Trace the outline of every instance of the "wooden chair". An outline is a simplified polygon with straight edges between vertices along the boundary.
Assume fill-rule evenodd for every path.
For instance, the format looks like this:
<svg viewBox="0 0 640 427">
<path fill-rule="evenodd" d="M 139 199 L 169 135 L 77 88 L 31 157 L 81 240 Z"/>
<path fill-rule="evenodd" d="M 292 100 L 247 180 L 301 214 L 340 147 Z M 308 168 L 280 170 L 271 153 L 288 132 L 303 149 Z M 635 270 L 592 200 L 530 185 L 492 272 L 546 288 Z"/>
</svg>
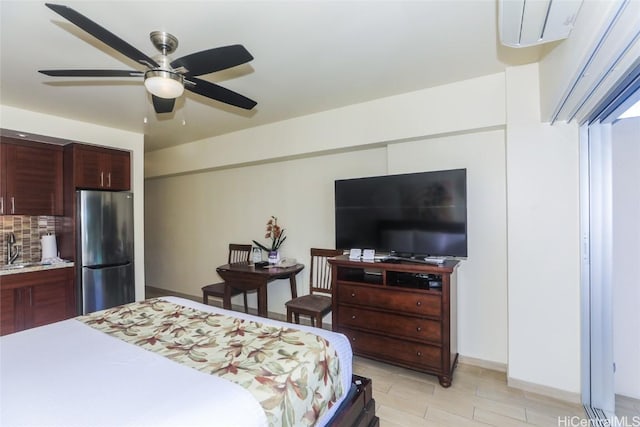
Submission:
<svg viewBox="0 0 640 427">
<path fill-rule="evenodd" d="M 331 311 L 332 305 L 331 299 L 332 287 L 331 267 L 326 258 L 342 255 L 343 250 L 311 248 L 310 253 L 311 257 L 310 272 L 310 294 L 295 298 L 285 303 L 287 310 L 287 322 L 292 323 L 292 314 L 295 318 L 295 323 L 299 324 L 299 314 L 310 316 L 311 325 L 322 328 L 322 320 L 323 316 Z"/>
<path fill-rule="evenodd" d="M 229 244 L 228 263 L 229 264 L 241 262 L 249 262 L 252 248 L 252 245 L 242 244 Z M 217 282 L 219 283 L 210 284 L 202 287 L 203 297 L 203 303 L 208 305 L 208 297 L 214 297 L 224 299 L 225 287 L 228 285 L 224 282 Z M 231 287 L 231 295 L 232 297 L 243 293 L 244 297 L 244 309 L 245 313 L 248 313 L 247 295 L 246 291 L 245 291 Z"/>
</svg>

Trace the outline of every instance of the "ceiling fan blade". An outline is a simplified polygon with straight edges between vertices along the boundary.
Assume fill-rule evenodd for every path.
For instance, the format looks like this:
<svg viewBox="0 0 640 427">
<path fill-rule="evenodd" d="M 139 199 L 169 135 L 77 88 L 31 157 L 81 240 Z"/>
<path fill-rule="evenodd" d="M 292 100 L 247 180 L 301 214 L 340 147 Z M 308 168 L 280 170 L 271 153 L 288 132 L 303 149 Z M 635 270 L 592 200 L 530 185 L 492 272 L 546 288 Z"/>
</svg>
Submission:
<svg viewBox="0 0 640 427">
<path fill-rule="evenodd" d="M 175 99 L 168 99 L 162 98 L 152 95 L 152 99 L 154 107 L 155 113 L 168 113 L 172 112 L 175 104 Z"/>
<path fill-rule="evenodd" d="M 193 92 L 218 101 L 244 109 L 250 110 L 258 103 L 240 94 L 210 82 L 190 76 L 189 79 L 185 81 L 185 88 Z"/>
<path fill-rule="evenodd" d="M 52 10 L 114 49 L 131 59 L 149 68 L 155 68 L 160 66 L 154 60 L 125 41 L 73 9 L 63 5 L 59 5 L 48 3 L 44 4 Z"/>
<path fill-rule="evenodd" d="M 54 77 L 140 77 L 144 76 L 144 72 L 133 70 L 79 70 L 39 70 L 40 73 Z"/>
<path fill-rule="evenodd" d="M 171 62 L 171 67 L 175 69 L 182 67 L 187 71 L 183 73 L 187 76 L 198 76 L 222 70 L 246 63 L 252 60 L 253 56 L 241 45 L 230 45 L 206 50 L 181 57 Z"/>
</svg>

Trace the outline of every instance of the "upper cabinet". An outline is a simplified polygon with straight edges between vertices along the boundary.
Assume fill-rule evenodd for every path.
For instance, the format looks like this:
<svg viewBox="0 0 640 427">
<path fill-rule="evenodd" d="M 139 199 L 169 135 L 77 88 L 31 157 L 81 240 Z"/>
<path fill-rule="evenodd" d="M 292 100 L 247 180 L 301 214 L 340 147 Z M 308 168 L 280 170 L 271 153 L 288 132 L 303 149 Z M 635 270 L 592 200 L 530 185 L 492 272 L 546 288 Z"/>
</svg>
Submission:
<svg viewBox="0 0 640 427">
<path fill-rule="evenodd" d="M 122 191 L 130 190 L 130 153 L 126 151 L 117 150 L 77 144 L 71 144 L 65 147 L 73 165 L 73 184 L 74 188 Z"/>
<path fill-rule="evenodd" d="M 88 189 L 122 191 L 130 191 L 131 163 L 130 152 L 81 144 L 70 144 L 63 146 L 2 136 L 0 140 L 0 215 L 61 216 L 65 214 L 64 197 L 66 185 L 73 190 L 67 195 L 72 198 L 74 189 Z"/>
<path fill-rule="evenodd" d="M 0 140 L 0 215 L 63 215 L 63 150 L 61 146 L 3 137 Z"/>
</svg>

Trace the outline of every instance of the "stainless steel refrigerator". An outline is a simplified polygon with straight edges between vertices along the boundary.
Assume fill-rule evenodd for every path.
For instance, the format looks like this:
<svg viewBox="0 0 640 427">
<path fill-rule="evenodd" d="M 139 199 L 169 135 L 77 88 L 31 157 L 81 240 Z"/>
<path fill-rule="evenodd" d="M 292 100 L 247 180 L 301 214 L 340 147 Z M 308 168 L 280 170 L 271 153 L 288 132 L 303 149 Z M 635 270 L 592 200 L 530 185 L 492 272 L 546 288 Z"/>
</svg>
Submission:
<svg viewBox="0 0 640 427">
<path fill-rule="evenodd" d="M 78 308 L 79 312 L 84 314 L 135 301 L 134 265 L 133 252 L 134 247 L 133 218 L 133 194 L 129 192 L 118 192 L 79 190 L 77 194 L 77 222 Z"/>
</svg>

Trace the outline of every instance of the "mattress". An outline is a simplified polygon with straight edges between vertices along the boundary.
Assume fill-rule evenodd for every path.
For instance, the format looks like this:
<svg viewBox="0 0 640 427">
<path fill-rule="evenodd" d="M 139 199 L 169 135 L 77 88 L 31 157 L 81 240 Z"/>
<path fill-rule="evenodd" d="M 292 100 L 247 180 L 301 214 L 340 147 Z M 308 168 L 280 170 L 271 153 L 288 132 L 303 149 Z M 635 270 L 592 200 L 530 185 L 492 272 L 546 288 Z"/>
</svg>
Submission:
<svg viewBox="0 0 640 427">
<path fill-rule="evenodd" d="M 0 339 L 0 425 L 9 426 L 172 426 L 267 426 L 269 422 L 263 408 L 253 395 L 243 387 L 218 376 L 203 372 L 104 333 L 75 319 L 60 322 L 5 336 Z M 284 326 L 314 333 L 329 341 L 338 354 L 343 394 L 330 409 L 319 418 L 317 425 L 322 426 L 328 424 L 350 388 L 352 369 L 352 353 L 348 340 L 342 335 L 330 331 L 266 319 L 237 312 L 232 312 L 180 298 L 166 297 L 166 301 L 198 310 L 229 315 L 278 327 Z"/>
</svg>

